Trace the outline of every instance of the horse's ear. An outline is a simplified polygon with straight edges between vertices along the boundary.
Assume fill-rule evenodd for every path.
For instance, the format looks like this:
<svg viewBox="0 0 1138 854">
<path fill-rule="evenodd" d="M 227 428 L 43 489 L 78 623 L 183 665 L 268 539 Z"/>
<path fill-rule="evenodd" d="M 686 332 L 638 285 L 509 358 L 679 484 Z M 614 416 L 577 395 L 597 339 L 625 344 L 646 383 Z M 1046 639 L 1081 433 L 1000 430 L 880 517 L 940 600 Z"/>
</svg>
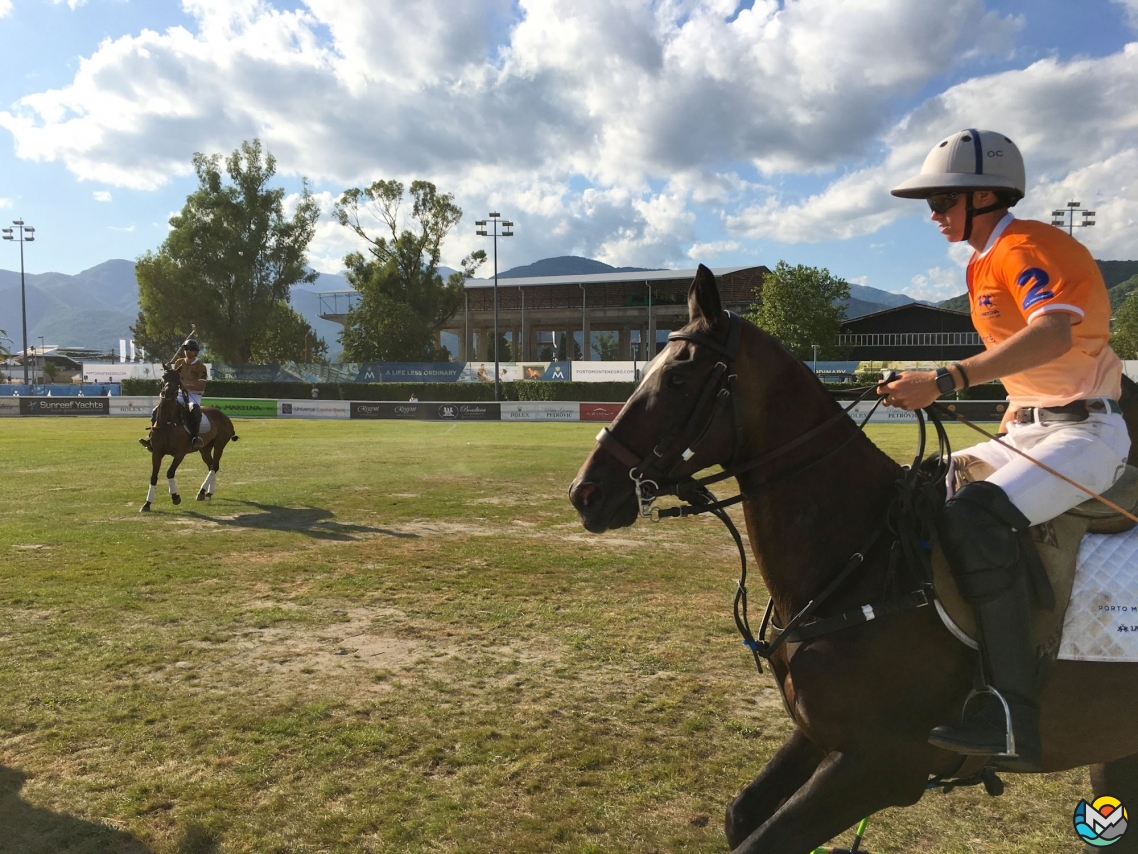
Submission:
<svg viewBox="0 0 1138 854">
<path fill-rule="evenodd" d="M 689 318 L 691 323 L 702 322 L 709 327 L 714 327 L 721 319 L 723 315 L 722 305 L 715 277 L 709 268 L 700 264 L 689 290 L 688 295 Z"/>
</svg>

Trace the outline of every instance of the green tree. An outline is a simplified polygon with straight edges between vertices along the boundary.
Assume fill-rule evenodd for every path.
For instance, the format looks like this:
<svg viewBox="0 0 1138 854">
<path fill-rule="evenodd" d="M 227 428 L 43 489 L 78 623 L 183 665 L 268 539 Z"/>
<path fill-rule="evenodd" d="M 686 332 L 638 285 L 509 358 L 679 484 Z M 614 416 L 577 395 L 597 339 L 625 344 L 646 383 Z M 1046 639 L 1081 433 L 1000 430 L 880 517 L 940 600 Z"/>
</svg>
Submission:
<svg viewBox="0 0 1138 854">
<path fill-rule="evenodd" d="M 171 232 L 158 250 L 141 255 L 136 264 L 140 311 L 132 330 L 138 345 L 164 359 L 175 350 L 190 323 L 194 322 L 211 359 L 232 363 L 246 363 L 269 346 L 265 341 L 286 328 L 300 337 L 290 345 L 304 352 L 304 332 L 312 333 L 306 322 L 282 324 L 280 306 L 287 308 L 291 285 L 314 281 L 317 274 L 306 269 L 306 255 L 320 211 L 304 179 L 299 201 L 291 216 L 285 216 L 284 189 L 268 187 L 276 171 L 276 159 L 255 140 L 244 143 L 228 157 L 195 153 L 193 164 L 199 183 L 180 213 L 170 219 Z"/>
<path fill-rule="evenodd" d="M 462 302 L 463 284 L 486 259 L 485 251 L 477 250 L 460 262 L 461 270 L 443 280 L 439 270 L 442 241 L 463 215 L 450 194 L 440 194 L 433 183 L 419 180 L 410 183 L 412 228 L 401 228 L 399 210 L 406 190 L 401 182 L 379 180 L 365 188 L 345 190 L 332 212 L 340 224 L 355 231 L 368 245 L 366 254 L 355 251 L 344 258 L 347 278 L 362 298 L 350 311 L 341 336 L 345 361 L 429 361 L 449 359 L 448 352 L 436 344 L 436 331 L 455 314 Z M 370 236 L 360 222 L 362 209 L 382 222 L 391 236 Z"/>
<path fill-rule="evenodd" d="M 606 361 L 613 361 L 618 359 L 619 351 L 619 341 L 617 336 L 611 331 L 603 331 L 596 334 L 592 344 L 592 350 L 596 353 L 599 360 Z"/>
<path fill-rule="evenodd" d="M 793 267 L 781 260 L 772 273 L 764 277 L 760 301 L 747 314 L 747 318 L 779 340 L 798 357 L 805 360 L 813 357 L 813 344 L 819 345 L 819 355 L 825 358 L 841 357 L 842 349 L 837 346 L 837 336 L 843 321 L 844 310 L 850 296 L 848 284 L 832 275 L 827 269 L 798 265 Z"/>
<path fill-rule="evenodd" d="M 1121 359 L 1131 360 L 1138 359 L 1138 291 L 1126 298 L 1114 314 L 1112 326 L 1112 331 L 1109 341 L 1111 347 Z"/>
<path fill-rule="evenodd" d="M 45 378 L 48 383 L 55 383 L 60 373 L 60 367 L 54 363 L 44 360 L 41 370 Z"/>
<path fill-rule="evenodd" d="M 252 349 L 252 361 L 263 364 L 290 362 L 304 363 L 311 362 L 325 363 L 328 349 L 326 342 L 315 334 L 306 320 L 288 304 L 282 302 L 274 305 L 264 331 Z"/>
</svg>

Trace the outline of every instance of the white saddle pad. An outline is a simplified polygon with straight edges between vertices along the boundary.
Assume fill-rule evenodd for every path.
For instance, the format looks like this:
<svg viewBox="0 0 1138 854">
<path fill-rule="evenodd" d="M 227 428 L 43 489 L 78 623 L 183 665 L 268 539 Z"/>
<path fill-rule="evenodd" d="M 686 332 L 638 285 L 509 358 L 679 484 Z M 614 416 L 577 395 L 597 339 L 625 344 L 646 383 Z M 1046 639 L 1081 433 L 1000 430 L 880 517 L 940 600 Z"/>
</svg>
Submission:
<svg viewBox="0 0 1138 854">
<path fill-rule="evenodd" d="M 1108 535 L 1086 534 L 1081 542 L 1071 598 L 1065 615 L 1058 658 L 1067 660 L 1111 662 L 1138 662 L 1138 526 L 1125 533 Z"/>
</svg>

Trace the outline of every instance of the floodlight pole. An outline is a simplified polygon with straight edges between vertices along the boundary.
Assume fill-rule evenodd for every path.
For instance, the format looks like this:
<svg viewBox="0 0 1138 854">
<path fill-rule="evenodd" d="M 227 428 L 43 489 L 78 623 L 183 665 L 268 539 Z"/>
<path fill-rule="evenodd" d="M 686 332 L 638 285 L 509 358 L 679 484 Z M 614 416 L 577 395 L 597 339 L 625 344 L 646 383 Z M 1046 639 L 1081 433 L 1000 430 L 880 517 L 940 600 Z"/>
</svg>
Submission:
<svg viewBox="0 0 1138 854">
<path fill-rule="evenodd" d="M 1065 209 L 1053 210 L 1052 215 L 1053 219 L 1051 225 L 1061 228 L 1066 228 L 1071 236 L 1075 227 L 1087 227 L 1096 225 L 1094 218 L 1096 211 L 1083 209 L 1078 201 L 1070 201 Z M 1075 213 L 1081 213 L 1083 217 L 1082 223 L 1075 224 Z"/>
<path fill-rule="evenodd" d="M 3 235 L 3 239 L 20 243 L 21 298 L 21 310 L 22 316 L 24 385 L 28 385 L 28 370 L 27 359 L 28 353 L 26 311 L 24 262 L 23 243 L 34 241 L 34 227 L 26 226 L 22 219 L 13 221 L 13 225 L 18 228 L 19 236 L 15 237 L 13 228 L 5 228 L 0 231 Z"/>
<path fill-rule="evenodd" d="M 499 354 L 499 320 L 497 243 L 499 235 L 503 238 L 513 236 L 513 222 L 501 220 L 501 214 L 497 212 L 490 212 L 487 220 L 476 221 L 475 225 L 481 227 L 476 232 L 477 236 L 493 236 L 494 272 L 493 299 L 494 323 L 493 341 L 494 361 L 494 401 L 501 401 L 501 392 Z M 493 223 L 493 232 L 486 231 L 488 223 Z M 499 232 L 498 227 L 500 223 L 504 231 Z"/>
</svg>

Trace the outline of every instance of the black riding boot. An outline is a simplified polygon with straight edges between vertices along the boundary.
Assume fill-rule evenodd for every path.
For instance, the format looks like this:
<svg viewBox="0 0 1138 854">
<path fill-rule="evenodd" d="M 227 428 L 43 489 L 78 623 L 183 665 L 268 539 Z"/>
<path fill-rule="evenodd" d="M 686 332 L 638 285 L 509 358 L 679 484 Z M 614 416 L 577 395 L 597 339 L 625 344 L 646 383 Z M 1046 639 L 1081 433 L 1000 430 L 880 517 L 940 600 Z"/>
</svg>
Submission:
<svg viewBox="0 0 1138 854">
<path fill-rule="evenodd" d="M 1016 772 L 1040 771 L 1041 753 L 1039 722 L 1040 661 L 1034 639 L 1034 619 L 1029 586 L 1016 532 L 1026 530 L 1030 523 L 997 485 L 984 482 L 966 484 L 944 508 L 940 539 L 964 598 L 973 605 L 977 619 L 982 676 L 987 689 L 970 699 L 960 723 L 937 726 L 928 737 L 933 745 L 962 754 L 993 755 L 999 767 Z"/>
<path fill-rule="evenodd" d="M 202 414 L 200 407 L 195 405 L 190 407 L 188 414 L 188 425 L 191 437 L 191 446 L 195 451 L 203 447 L 203 441 L 198 435 L 200 427 Z"/>
</svg>

